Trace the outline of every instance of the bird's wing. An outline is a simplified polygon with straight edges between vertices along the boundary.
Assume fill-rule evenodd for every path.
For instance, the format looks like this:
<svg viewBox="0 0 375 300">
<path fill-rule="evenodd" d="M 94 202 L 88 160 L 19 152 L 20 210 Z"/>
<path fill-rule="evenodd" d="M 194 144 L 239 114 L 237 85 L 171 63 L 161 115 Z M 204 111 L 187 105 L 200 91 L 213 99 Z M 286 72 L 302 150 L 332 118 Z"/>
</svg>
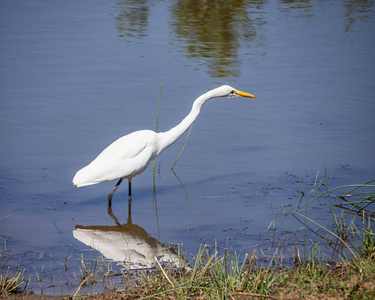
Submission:
<svg viewBox="0 0 375 300">
<path fill-rule="evenodd" d="M 156 140 L 156 133 L 152 131 L 138 131 L 118 139 L 102 151 L 103 152 L 87 166 L 78 171 L 72 182 L 77 186 L 82 186 L 125 177 L 133 177 L 141 173 L 147 166 L 149 162 L 153 157 Z"/>
<path fill-rule="evenodd" d="M 144 131 L 139 131 L 129 134 L 118 139 L 101 152 L 95 160 L 109 160 L 120 161 L 133 158 L 139 155 L 146 147 L 152 137 L 156 133 L 146 130 L 142 130 Z"/>
</svg>

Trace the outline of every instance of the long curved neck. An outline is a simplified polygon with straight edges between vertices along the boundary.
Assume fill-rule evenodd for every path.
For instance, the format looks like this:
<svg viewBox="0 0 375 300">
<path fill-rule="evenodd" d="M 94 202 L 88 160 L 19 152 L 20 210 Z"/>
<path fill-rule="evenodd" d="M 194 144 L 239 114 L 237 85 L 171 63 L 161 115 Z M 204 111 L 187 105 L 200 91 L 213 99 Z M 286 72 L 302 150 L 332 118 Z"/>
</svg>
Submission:
<svg viewBox="0 0 375 300">
<path fill-rule="evenodd" d="M 159 150 L 156 155 L 158 155 L 172 144 L 181 137 L 194 122 L 197 118 L 200 112 L 202 105 L 208 100 L 212 98 L 212 91 L 209 91 L 196 99 L 193 104 L 192 108 L 190 112 L 178 125 L 167 131 L 158 133 Z"/>
</svg>

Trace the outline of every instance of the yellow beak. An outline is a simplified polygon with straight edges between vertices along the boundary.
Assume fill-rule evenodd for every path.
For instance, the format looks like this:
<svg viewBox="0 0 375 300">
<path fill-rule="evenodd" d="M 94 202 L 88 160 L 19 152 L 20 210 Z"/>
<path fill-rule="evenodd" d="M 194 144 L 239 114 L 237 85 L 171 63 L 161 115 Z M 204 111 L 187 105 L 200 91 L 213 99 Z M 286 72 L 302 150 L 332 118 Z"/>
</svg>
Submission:
<svg viewBox="0 0 375 300">
<path fill-rule="evenodd" d="M 236 90 L 235 93 L 240 96 L 242 97 L 246 97 L 255 98 L 255 97 L 254 95 L 243 92 Z"/>
</svg>

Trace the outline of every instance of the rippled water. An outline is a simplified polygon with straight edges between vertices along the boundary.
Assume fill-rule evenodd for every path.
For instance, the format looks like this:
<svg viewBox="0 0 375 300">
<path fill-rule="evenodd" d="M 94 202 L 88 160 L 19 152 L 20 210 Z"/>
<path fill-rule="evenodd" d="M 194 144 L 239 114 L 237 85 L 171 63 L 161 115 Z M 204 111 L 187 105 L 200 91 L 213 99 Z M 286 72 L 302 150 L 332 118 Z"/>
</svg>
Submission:
<svg viewBox="0 0 375 300">
<path fill-rule="evenodd" d="M 329 184 L 333 187 L 349 183 L 361 183 L 375 178 L 374 148 L 375 40 L 373 36 L 375 25 L 374 1 L 129 1 L 54 2 L 48 1 L 0 0 L 0 134 L 1 138 L 0 167 L 0 231 L 5 257 L 10 259 L 7 265 L 26 268 L 29 276 L 50 271 L 64 281 L 66 274 L 63 266 L 67 257 L 70 270 L 77 271 L 81 252 L 90 248 L 90 244 L 75 239 L 76 228 L 99 228 L 117 225 L 107 212 L 107 195 L 116 182 L 109 182 L 74 190 L 71 181 L 76 171 L 90 162 L 103 149 L 118 137 L 139 129 L 154 129 L 161 86 L 159 130 L 165 131 L 179 123 L 188 113 L 195 98 L 218 85 L 228 84 L 258 97 L 254 99 L 215 99 L 205 104 L 191 131 L 185 150 L 174 169 L 178 178 L 169 170 L 182 149 L 186 135 L 156 159 L 155 180 L 157 211 L 154 204 L 152 166 L 133 180 L 132 224 L 158 245 L 169 243 L 183 244 L 189 255 L 194 254 L 202 243 L 248 252 L 260 245 L 272 255 L 272 240 L 292 242 L 285 232 L 302 233 L 300 224 L 291 217 L 283 217 L 282 206 L 296 207 L 300 198 L 298 177 L 305 189 L 319 171 L 319 180 L 326 169 Z M 127 186 L 123 183 L 115 195 L 112 208 L 119 224 L 128 224 Z M 325 218 L 325 224 L 332 224 L 326 209 L 311 211 L 312 216 Z M 45 284 L 44 291 L 60 293 L 61 289 L 55 282 L 55 290 Z M 270 224 L 276 224 L 276 231 L 268 231 Z M 29 288 L 39 291 L 40 286 L 30 284 Z"/>
</svg>

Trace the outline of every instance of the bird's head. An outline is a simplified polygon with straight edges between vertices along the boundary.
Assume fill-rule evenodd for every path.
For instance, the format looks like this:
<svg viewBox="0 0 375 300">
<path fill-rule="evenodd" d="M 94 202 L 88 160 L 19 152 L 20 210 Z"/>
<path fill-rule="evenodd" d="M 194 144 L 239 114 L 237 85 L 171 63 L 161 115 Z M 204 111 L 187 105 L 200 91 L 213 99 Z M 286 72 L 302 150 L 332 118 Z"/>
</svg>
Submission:
<svg viewBox="0 0 375 300">
<path fill-rule="evenodd" d="M 240 91 L 228 85 L 224 85 L 214 90 L 213 91 L 215 95 L 214 97 L 224 97 L 228 98 L 239 97 L 244 97 L 255 98 L 255 96 L 254 95 L 243 92 Z"/>
</svg>

